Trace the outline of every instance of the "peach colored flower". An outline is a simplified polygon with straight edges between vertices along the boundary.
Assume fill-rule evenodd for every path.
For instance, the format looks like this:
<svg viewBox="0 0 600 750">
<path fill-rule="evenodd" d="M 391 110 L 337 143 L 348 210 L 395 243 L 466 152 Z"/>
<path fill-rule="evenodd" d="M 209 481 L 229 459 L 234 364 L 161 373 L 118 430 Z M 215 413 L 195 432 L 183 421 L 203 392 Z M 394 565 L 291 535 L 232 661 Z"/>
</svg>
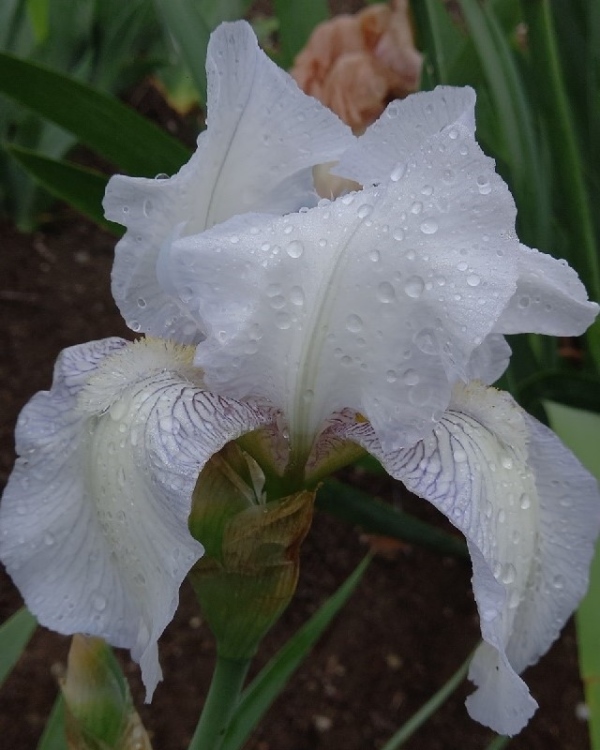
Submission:
<svg viewBox="0 0 600 750">
<path fill-rule="evenodd" d="M 417 89 L 421 72 L 422 56 L 415 48 L 409 15 L 408 0 L 395 0 L 391 6 L 380 4 L 371 6 L 354 15 L 341 15 L 316 27 L 305 48 L 297 57 L 291 74 L 302 89 L 329 107 L 356 132 L 361 132 L 379 117 L 390 100 L 403 97 Z"/>
</svg>

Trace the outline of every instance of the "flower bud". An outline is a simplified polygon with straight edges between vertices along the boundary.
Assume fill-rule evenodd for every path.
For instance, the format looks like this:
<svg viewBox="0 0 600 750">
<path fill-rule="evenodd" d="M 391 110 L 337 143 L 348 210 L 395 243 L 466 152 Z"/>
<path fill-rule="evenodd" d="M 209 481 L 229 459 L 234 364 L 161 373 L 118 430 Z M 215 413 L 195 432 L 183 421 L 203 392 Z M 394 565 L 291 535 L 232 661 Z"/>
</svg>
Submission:
<svg viewBox="0 0 600 750">
<path fill-rule="evenodd" d="M 303 491 L 268 503 L 262 493 L 263 478 L 258 465 L 233 442 L 208 462 L 195 487 L 190 523 L 191 534 L 204 545 L 207 554 L 191 569 L 190 578 L 205 617 L 217 640 L 219 655 L 231 659 L 248 659 L 253 655 L 260 641 L 287 606 L 296 588 L 299 569 L 299 548 L 311 524 L 315 492 Z"/>
</svg>

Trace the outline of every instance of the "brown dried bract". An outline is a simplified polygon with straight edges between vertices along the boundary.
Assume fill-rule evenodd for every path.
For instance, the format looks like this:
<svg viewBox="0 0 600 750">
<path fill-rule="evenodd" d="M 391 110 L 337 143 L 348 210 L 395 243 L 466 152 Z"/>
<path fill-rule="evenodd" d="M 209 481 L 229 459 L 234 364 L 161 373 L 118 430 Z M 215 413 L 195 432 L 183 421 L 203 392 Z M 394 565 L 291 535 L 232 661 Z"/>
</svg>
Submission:
<svg viewBox="0 0 600 750">
<path fill-rule="evenodd" d="M 297 57 L 291 73 L 301 88 L 330 108 L 358 134 L 380 116 L 389 101 L 406 96 L 418 87 L 423 56 L 415 49 L 409 15 L 408 0 L 394 0 L 391 6 L 383 4 L 369 6 L 355 15 L 341 15 L 316 27 L 305 48 Z"/>
</svg>

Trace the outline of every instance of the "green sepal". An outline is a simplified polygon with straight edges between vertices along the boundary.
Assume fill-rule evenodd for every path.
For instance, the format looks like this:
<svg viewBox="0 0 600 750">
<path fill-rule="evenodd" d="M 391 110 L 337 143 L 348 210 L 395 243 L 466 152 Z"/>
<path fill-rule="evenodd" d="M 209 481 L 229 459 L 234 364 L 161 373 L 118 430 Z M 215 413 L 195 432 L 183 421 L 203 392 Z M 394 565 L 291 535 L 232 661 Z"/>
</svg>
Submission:
<svg viewBox="0 0 600 750">
<path fill-rule="evenodd" d="M 241 660 L 250 658 L 255 652 L 258 644 L 286 607 L 296 589 L 299 567 L 299 548 L 311 524 L 315 493 L 311 491 L 302 491 L 276 501 L 264 502 L 261 492 L 261 473 L 256 463 L 234 443 L 230 443 L 226 448 L 211 459 L 200 475 L 194 492 L 190 522 L 191 534 L 205 546 L 206 553 L 190 572 L 189 576 L 201 606 L 203 614 L 216 638 L 219 656 L 228 659 Z"/>
</svg>

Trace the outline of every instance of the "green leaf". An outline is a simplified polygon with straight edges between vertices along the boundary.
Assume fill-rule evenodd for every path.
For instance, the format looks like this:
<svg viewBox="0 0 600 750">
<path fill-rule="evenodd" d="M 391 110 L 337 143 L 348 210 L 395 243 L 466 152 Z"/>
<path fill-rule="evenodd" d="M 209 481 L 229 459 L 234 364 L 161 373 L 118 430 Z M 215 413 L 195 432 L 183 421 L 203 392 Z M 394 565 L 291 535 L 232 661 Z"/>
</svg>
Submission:
<svg viewBox="0 0 600 750">
<path fill-rule="evenodd" d="M 0 627 L 0 686 L 4 682 L 21 656 L 37 625 L 37 620 L 24 606 Z"/>
<path fill-rule="evenodd" d="M 69 77 L 46 68 L 4 53 L 0 53 L 0 92 L 76 135 L 80 140 L 125 171 L 136 175 L 151 177 L 159 173 L 175 173 L 189 157 L 189 151 L 176 140 L 128 107 L 115 99 Z"/>
<path fill-rule="evenodd" d="M 36 750 L 67 750 L 67 743 L 65 729 L 65 709 L 63 696 L 59 695 L 55 702 Z"/>
<path fill-rule="evenodd" d="M 451 82 L 451 70 L 457 58 L 465 46 L 466 39 L 453 21 L 444 3 L 439 0 L 425 0 L 421 3 L 414 3 L 413 8 L 421 40 L 421 46 L 426 55 L 425 72 L 431 64 L 432 69 L 428 74 L 432 76 L 432 84 Z"/>
<path fill-rule="evenodd" d="M 27 0 L 27 10 L 34 32 L 37 41 L 40 42 L 44 41 L 48 35 L 49 29 L 49 0 Z"/>
<path fill-rule="evenodd" d="M 329 10 L 326 0 L 311 0 L 307 3 L 303 0 L 274 0 L 275 14 L 279 22 L 279 39 L 281 48 L 280 65 L 286 69 L 291 67 L 296 56 L 305 46 L 312 32 L 317 25 L 329 18 Z"/>
<path fill-rule="evenodd" d="M 202 102 L 206 102 L 207 84 L 205 67 L 206 55 L 211 29 L 202 11 L 199 3 L 194 0 L 154 0 L 156 8 L 172 38 L 178 52 L 185 64 L 194 82 Z"/>
<path fill-rule="evenodd" d="M 576 615 L 576 619 L 580 669 L 580 673 L 583 680 L 586 702 L 589 712 L 589 723 L 591 746 L 592 750 L 600 750 L 600 542 L 598 542 L 590 573 L 590 582 L 587 594 L 580 606 Z M 600 442 L 600 416 L 547 401 L 544 405 L 548 413 L 551 425 L 561 439 L 575 454 L 587 469 L 600 481 L 600 466 L 598 462 L 598 446 Z"/>
<path fill-rule="evenodd" d="M 556 186 L 559 191 L 557 206 L 568 232 L 573 251 L 569 253 L 570 259 L 589 286 L 593 297 L 600 300 L 600 261 L 597 250 L 589 198 L 587 194 L 582 160 L 579 150 L 576 131 L 559 56 L 553 17 L 549 0 L 526 0 L 522 3 L 528 27 L 529 59 L 534 77 L 534 93 L 544 110 L 549 125 L 548 132 L 556 167 Z"/>
<path fill-rule="evenodd" d="M 283 689 L 290 678 L 327 627 L 355 590 L 370 562 L 370 557 L 366 557 L 337 591 L 286 644 L 267 665 L 243 693 L 240 703 L 229 725 L 220 750 L 239 750 L 254 728 Z"/>
<path fill-rule="evenodd" d="M 356 488 L 332 479 L 325 481 L 318 491 L 317 500 L 317 507 L 328 512 L 345 521 L 360 526 L 366 531 L 399 539 L 408 542 L 418 544 L 438 553 L 466 559 L 468 557 L 465 543 L 460 539 L 387 505 Z"/>
<path fill-rule="evenodd" d="M 28 149 L 8 145 L 7 149 L 39 184 L 56 197 L 70 204 L 104 228 L 119 236 L 123 233 L 122 228 L 115 224 L 104 219 L 102 201 L 108 180 L 107 176 L 99 172 L 63 161 L 51 159 Z"/>
</svg>

